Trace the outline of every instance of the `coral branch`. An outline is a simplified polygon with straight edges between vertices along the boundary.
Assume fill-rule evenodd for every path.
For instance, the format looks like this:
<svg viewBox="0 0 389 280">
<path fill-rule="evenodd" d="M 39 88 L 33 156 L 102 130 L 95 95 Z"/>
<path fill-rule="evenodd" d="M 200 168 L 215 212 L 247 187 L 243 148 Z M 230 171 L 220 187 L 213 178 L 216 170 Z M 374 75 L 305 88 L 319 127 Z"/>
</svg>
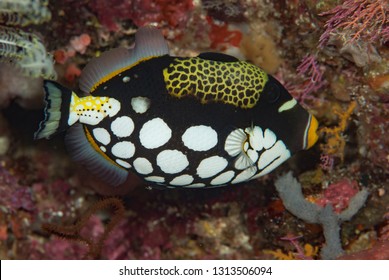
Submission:
<svg viewBox="0 0 389 280">
<path fill-rule="evenodd" d="M 323 78 L 323 70 L 317 62 L 315 55 L 306 55 L 302 60 L 300 64 L 297 68 L 298 74 L 308 77 L 307 83 L 304 83 L 304 87 L 298 99 L 302 101 L 307 98 L 312 93 L 317 91 L 325 85 L 325 82 Z"/>
<path fill-rule="evenodd" d="M 306 200 L 302 193 L 302 187 L 294 177 L 293 178 L 291 171 L 276 180 L 275 185 L 278 192 L 283 202 L 286 209 L 299 218 L 309 223 L 321 224 L 323 228 L 323 232 L 326 242 L 322 249 L 321 253 L 322 259 L 333 259 L 342 255 L 343 251 L 340 239 L 340 226 L 342 222 L 349 220 L 353 217 L 364 204 L 369 193 L 364 189 L 358 192 L 350 201 L 348 208 L 347 208 L 339 214 L 335 213 L 331 204 L 329 204 L 324 207 L 319 206 Z"/>
<path fill-rule="evenodd" d="M 319 15 L 324 16 L 331 16 L 327 21 L 325 25 L 326 30 L 321 36 L 319 42 L 319 47 L 322 48 L 326 45 L 331 35 L 339 31 L 345 31 L 349 32 L 351 36 L 350 43 L 360 39 L 372 42 L 378 39 L 384 42 L 388 39 L 382 36 L 387 33 L 384 29 L 387 29 L 389 12 L 389 4 L 387 0 L 346 0 L 340 5 Z"/>
<path fill-rule="evenodd" d="M 90 250 L 84 258 L 89 258 L 96 259 L 100 256 L 103 245 L 109 234 L 122 218 L 124 215 L 125 209 L 121 200 L 116 198 L 108 198 L 100 201 L 95 204 L 85 212 L 82 218 L 73 225 L 68 226 L 64 226 L 52 224 L 43 224 L 42 227 L 45 230 L 53 234 L 65 239 L 77 241 L 86 244 Z M 93 215 L 102 210 L 109 209 L 109 208 L 113 209 L 113 213 L 111 219 L 105 227 L 104 233 L 95 241 L 89 238 L 81 236 L 81 231 L 85 226 L 91 217 Z"/>
<path fill-rule="evenodd" d="M 352 101 L 347 109 L 342 113 L 337 107 L 333 108 L 333 113 L 339 117 L 339 124 L 335 127 L 332 128 L 326 127 L 323 128 L 319 131 L 326 134 L 326 144 L 321 144 L 321 148 L 324 154 L 330 155 L 337 156 L 343 161 L 344 157 L 344 150 L 346 143 L 345 137 L 344 137 L 343 133 L 347 127 L 348 121 L 351 115 L 356 107 L 356 102 Z"/>
</svg>

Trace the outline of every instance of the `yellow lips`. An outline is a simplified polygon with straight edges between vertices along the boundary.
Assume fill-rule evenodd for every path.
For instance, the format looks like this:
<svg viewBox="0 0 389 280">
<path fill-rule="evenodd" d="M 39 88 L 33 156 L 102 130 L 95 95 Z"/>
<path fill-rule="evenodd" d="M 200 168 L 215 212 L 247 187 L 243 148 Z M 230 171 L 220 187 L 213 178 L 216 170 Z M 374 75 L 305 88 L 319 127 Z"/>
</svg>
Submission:
<svg viewBox="0 0 389 280">
<path fill-rule="evenodd" d="M 308 130 L 307 137 L 307 144 L 306 149 L 308 149 L 312 147 L 317 141 L 318 139 L 318 135 L 317 131 L 318 127 L 318 122 L 316 118 L 312 115 Z"/>
</svg>

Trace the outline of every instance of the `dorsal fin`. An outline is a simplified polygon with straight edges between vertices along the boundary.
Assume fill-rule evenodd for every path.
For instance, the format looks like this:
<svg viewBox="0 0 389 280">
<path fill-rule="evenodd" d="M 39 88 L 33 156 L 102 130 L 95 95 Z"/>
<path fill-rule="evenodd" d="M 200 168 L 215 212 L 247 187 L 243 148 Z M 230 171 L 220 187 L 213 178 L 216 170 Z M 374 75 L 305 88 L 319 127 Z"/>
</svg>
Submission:
<svg viewBox="0 0 389 280">
<path fill-rule="evenodd" d="M 135 47 L 132 49 L 127 49 L 123 47 L 116 48 L 106 52 L 100 56 L 91 60 L 83 70 L 80 79 L 80 89 L 86 93 L 92 92 L 97 86 L 111 77 L 123 71 L 132 67 L 136 63 L 149 57 L 160 56 L 165 55 L 169 53 L 168 45 L 160 30 L 152 27 L 140 27 L 135 36 Z"/>
<path fill-rule="evenodd" d="M 139 28 L 135 36 L 135 42 L 134 55 L 136 60 L 140 60 L 144 58 L 155 56 L 161 56 L 169 54 L 169 48 L 167 42 L 163 36 L 160 30 L 154 27 L 147 26 Z"/>
<path fill-rule="evenodd" d="M 226 54 L 220 53 L 210 52 L 206 52 L 198 55 L 198 57 L 203 59 L 216 61 L 225 62 L 235 62 L 239 61 L 237 58 Z"/>
</svg>

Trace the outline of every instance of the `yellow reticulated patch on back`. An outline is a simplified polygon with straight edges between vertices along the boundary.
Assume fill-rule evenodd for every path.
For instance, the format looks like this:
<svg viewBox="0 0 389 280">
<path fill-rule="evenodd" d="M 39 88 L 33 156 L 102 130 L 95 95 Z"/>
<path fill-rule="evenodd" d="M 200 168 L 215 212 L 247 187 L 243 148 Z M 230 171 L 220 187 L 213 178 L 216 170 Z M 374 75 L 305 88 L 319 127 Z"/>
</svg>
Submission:
<svg viewBox="0 0 389 280">
<path fill-rule="evenodd" d="M 120 109 L 120 102 L 113 98 L 105 97 L 101 97 L 89 96 L 80 98 L 75 94 L 73 92 L 71 100 L 69 116 L 68 124 L 71 125 L 78 121 L 83 124 L 96 125 L 106 117 L 109 116 L 111 117 L 117 114 Z"/>
<path fill-rule="evenodd" d="M 203 103 L 214 102 L 220 102 L 233 105 L 242 108 L 251 108 L 255 106 L 268 79 L 267 74 L 259 68 L 251 64 L 241 61 L 231 62 L 215 61 L 195 57 L 191 58 L 176 58 L 168 67 L 163 70 L 164 80 L 168 91 L 170 95 L 179 98 L 190 95 L 195 97 Z"/>
</svg>

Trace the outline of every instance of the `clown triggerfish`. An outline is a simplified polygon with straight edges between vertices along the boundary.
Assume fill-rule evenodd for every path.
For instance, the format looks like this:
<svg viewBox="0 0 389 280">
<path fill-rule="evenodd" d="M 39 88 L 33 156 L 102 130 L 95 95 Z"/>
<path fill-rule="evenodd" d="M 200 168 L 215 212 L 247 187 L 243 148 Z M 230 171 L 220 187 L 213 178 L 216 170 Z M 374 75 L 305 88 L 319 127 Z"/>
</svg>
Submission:
<svg viewBox="0 0 389 280">
<path fill-rule="evenodd" d="M 44 81 L 46 103 L 45 116 L 34 138 L 48 138 L 56 133 L 67 130 L 65 140 L 68 149 L 74 159 L 86 165 L 89 169 L 111 185 L 119 185 L 125 182 L 129 171 L 133 171 L 151 185 L 170 187 L 212 187 L 239 183 L 257 178 L 270 172 L 299 150 L 310 148 L 318 139 L 317 131 L 318 123 L 314 117 L 301 107 L 298 103 L 278 81 L 258 67 L 225 54 L 213 53 L 203 53 L 196 57 L 170 57 L 166 41 L 159 30 L 149 27 L 142 27 L 136 32 L 134 48 L 128 49 L 120 47 L 109 51 L 91 61 L 82 72 L 80 79 L 80 88 L 85 94 L 81 96 L 53 81 Z"/>
</svg>

